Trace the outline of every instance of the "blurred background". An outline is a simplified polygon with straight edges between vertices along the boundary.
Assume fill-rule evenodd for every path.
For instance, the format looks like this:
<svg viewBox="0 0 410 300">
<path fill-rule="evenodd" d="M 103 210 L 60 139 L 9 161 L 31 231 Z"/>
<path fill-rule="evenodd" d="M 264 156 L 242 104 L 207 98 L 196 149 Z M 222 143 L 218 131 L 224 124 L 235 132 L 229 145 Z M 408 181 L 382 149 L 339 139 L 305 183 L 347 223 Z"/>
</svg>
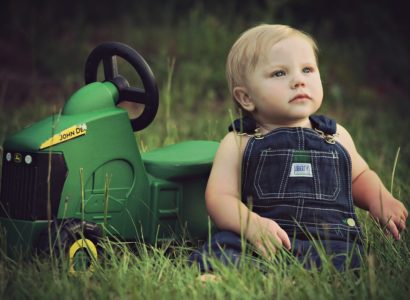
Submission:
<svg viewBox="0 0 410 300">
<path fill-rule="evenodd" d="M 226 85 L 224 73 L 225 60 L 230 47 L 240 33 L 252 26 L 262 23 L 279 23 L 291 25 L 312 35 L 320 47 L 319 60 L 325 93 L 324 103 L 321 112 L 334 117 L 350 131 L 363 155 L 385 179 L 389 180 L 397 149 L 401 149 L 398 172 L 403 181 L 402 187 L 407 188 L 410 159 L 409 82 L 410 66 L 409 19 L 404 0 L 394 1 L 351 0 L 339 1 L 315 0 L 259 0 L 251 1 L 181 0 L 159 1 L 146 0 L 52 1 L 43 0 L 31 1 L 2 1 L 0 9 L 0 142 L 9 134 L 51 113 L 58 112 L 66 99 L 83 84 L 84 63 L 91 50 L 103 41 L 120 41 L 133 47 L 147 60 L 157 79 L 161 97 L 159 114 L 151 126 L 139 134 L 140 147 L 144 150 L 191 138 L 218 140 L 223 136 L 230 121 L 231 100 Z M 133 79 L 134 73 L 123 66 L 126 78 Z"/>
<path fill-rule="evenodd" d="M 31 92 L 52 93 L 54 88 L 61 92 L 60 84 L 80 84 L 84 60 L 93 47 L 102 41 L 113 40 L 125 42 L 136 48 L 148 60 L 160 82 L 167 68 L 167 59 L 176 58 L 176 72 L 186 74 L 186 78 L 192 78 L 192 70 L 196 76 L 207 80 L 206 90 L 214 90 L 216 98 L 224 98 L 225 86 L 223 75 L 224 60 L 230 46 L 239 33 L 251 26 L 261 23 L 284 23 L 306 31 L 316 38 L 322 51 L 321 58 L 328 80 L 342 79 L 347 76 L 352 77 L 360 84 L 369 84 L 382 93 L 403 92 L 408 89 L 409 57 L 409 17 L 403 1 L 373 0 L 355 1 L 351 0 L 332 2 L 321 0 L 306 1 L 302 0 L 251 1 L 181 0 L 157 1 L 144 0 L 54 1 L 41 0 L 35 1 L 2 1 L 0 13 L 0 56 L 2 96 L 21 100 L 32 99 Z M 206 68 L 201 75 L 195 70 L 199 65 Z M 200 87 L 197 94 L 203 94 L 204 90 Z"/>
</svg>

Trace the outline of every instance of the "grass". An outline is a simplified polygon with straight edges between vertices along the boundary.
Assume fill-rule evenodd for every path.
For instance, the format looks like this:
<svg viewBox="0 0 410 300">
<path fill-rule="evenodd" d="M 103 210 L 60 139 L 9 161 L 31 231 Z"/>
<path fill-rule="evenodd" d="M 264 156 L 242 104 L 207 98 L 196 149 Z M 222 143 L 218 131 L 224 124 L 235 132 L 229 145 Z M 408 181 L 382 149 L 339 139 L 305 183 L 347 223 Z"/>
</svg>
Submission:
<svg viewBox="0 0 410 300">
<path fill-rule="evenodd" d="M 203 299 L 207 298 L 220 299 L 270 299 L 348 299 L 404 299 L 409 291 L 407 279 L 410 272 L 403 262 L 410 260 L 410 253 L 404 242 L 399 245 L 379 234 L 372 237 L 371 254 L 364 256 L 364 267 L 357 273 L 352 272 L 338 273 L 327 263 L 321 271 L 313 270 L 309 272 L 296 263 L 285 264 L 280 258 L 275 262 L 262 260 L 263 272 L 252 262 L 245 262 L 237 268 L 217 265 L 215 273 L 220 277 L 220 281 L 203 283 L 198 280 L 198 270 L 194 267 L 189 267 L 186 262 L 189 248 L 181 244 L 170 252 L 168 247 L 154 247 L 143 244 L 134 245 L 135 252 L 128 247 L 105 242 L 103 244 L 110 256 L 97 265 L 94 273 L 70 275 L 65 268 L 52 263 L 48 260 L 35 259 L 31 262 L 19 261 L 11 263 L 1 260 L 0 265 L 0 294 L 3 299 L 66 299 L 76 297 L 87 299 L 107 298 L 118 299 Z"/>
<path fill-rule="evenodd" d="M 64 267 L 49 260 L 12 260 L 2 255 L 0 259 L 0 299 L 50 299 L 95 298 L 130 299 L 149 298 L 172 299 L 176 298 L 209 299 L 267 299 L 330 299 L 405 299 L 410 293 L 410 238 L 407 231 L 403 233 L 401 242 L 394 241 L 362 211 L 357 211 L 366 237 L 364 267 L 357 273 L 338 273 L 328 264 L 320 271 L 308 271 L 293 263 L 261 261 L 266 272 L 262 272 L 250 261 L 237 268 L 219 266 L 216 271 L 222 280 L 203 284 L 197 280 L 199 271 L 186 263 L 190 248 L 185 242 L 172 247 L 136 244 L 131 247 L 104 241 L 108 256 L 99 262 L 94 273 L 71 276 Z M 140 50 L 147 59 L 157 77 L 161 96 L 160 109 L 155 121 L 146 129 L 136 134 L 136 139 L 143 152 L 168 144 L 191 139 L 221 140 L 230 121 L 229 110 L 232 106 L 226 90 L 223 75 L 223 64 L 229 46 L 246 24 L 239 25 L 232 30 L 218 18 L 207 16 L 199 8 L 174 27 L 151 26 L 145 33 L 128 20 L 103 34 L 107 39 L 118 40 L 116 36 Z M 409 207 L 410 185 L 408 180 L 410 173 L 409 105 L 402 93 L 381 93 L 377 88 L 354 76 L 353 60 L 344 51 L 338 52 L 333 42 L 324 40 L 321 47 L 322 53 L 321 65 L 325 96 L 321 112 L 335 118 L 349 130 L 359 151 L 369 164 L 379 175 L 387 187 Z M 35 121 L 58 111 L 67 96 L 82 84 L 81 74 L 70 74 L 61 79 L 61 89 L 47 96 L 39 87 L 30 93 L 28 102 L 21 101 L 17 107 L 4 98 L 7 82 L 0 85 L 0 145 L 6 136 Z M 81 36 L 80 52 L 85 53 L 97 44 L 92 39 L 86 40 L 87 34 L 93 34 L 89 27 Z M 57 44 L 65 44 L 66 40 L 59 40 Z M 2 249 L 4 241 L 0 238 Z M 400 156 L 396 156 L 400 147 Z"/>
</svg>

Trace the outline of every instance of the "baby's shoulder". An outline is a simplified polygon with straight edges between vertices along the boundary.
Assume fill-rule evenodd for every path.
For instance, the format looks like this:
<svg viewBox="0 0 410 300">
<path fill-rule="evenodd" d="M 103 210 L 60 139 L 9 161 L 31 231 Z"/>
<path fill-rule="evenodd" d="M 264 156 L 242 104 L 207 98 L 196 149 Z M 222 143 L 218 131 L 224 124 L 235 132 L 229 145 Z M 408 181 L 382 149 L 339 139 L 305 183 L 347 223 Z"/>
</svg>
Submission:
<svg viewBox="0 0 410 300">
<path fill-rule="evenodd" d="M 350 153 L 354 151 L 356 151 L 355 148 L 354 142 L 350 134 L 347 129 L 342 126 L 341 124 L 337 124 L 336 129 L 336 141 L 338 142 L 347 149 Z"/>
<path fill-rule="evenodd" d="M 350 134 L 346 128 L 341 125 L 342 124 L 337 123 L 336 126 L 336 137 L 342 140 L 342 141 L 351 140 L 352 140 L 352 138 Z"/>
<path fill-rule="evenodd" d="M 220 143 L 220 149 L 226 151 L 230 151 L 231 153 L 236 152 L 244 153 L 243 152 L 250 138 L 248 135 L 243 135 L 235 133 L 237 132 L 232 131 L 228 133 L 227 133 Z"/>
</svg>

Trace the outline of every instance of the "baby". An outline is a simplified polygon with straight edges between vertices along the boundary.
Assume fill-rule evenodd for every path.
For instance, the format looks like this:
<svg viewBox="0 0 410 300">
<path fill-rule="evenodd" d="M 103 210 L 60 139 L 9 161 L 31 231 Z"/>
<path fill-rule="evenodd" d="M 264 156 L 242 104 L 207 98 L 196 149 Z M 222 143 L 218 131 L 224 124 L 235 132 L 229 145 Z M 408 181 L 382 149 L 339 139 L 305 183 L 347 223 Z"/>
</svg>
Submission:
<svg viewBox="0 0 410 300">
<path fill-rule="evenodd" d="M 346 129 L 328 117 L 315 115 L 322 103 L 323 91 L 317 59 L 317 47 L 311 36 L 285 25 L 261 25 L 245 31 L 233 45 L 227 58 L 226 71 L 230 92 L 244 115 L 230 126 L 230 132 L 224 137 L 216 154 L 206 190 L 206 204 L 209 215 L 220 230 L 202 250 L 191 256 L 191 260 L 198 262 L 204 270 L 211 266 L 205 266 L 203 257 L 211 253 L 222 260 L 234 262 L 242 255 L 241 235 L 252 245 L 255 252 L 265 256 L 270 255 L 280 248 L 286 248 L 308 267 L 315 266 L 320 267 L 322 262 L 319 253 L 312 245 L 315 240 L 321 243 L 337 269 L 360 266 L 361 232 L 353 204 L 368 211 L 377 220 L 386 226 L 396 240 L 400 240 L 400 232 L 405 229 L 408 213 L 404 205 L 392 196 L 357 151 L 350 135 Z"/>
</svg>

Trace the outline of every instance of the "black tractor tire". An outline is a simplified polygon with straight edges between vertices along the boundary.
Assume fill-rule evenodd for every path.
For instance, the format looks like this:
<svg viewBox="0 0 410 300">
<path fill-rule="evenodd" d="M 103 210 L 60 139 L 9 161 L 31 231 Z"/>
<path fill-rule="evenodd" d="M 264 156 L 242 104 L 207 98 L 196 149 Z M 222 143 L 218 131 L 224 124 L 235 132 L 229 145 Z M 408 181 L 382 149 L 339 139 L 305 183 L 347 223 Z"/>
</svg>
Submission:
<svg viewBox="0 0 410 300">
<path fill-rule="evenodd" d="M 49 257 L 63 259 L 68 262 L 68 270 L 72 273 L 93 271 L 96 262 L 101 254 L 101 250 L 99 244 L 102 234 L 101 228 L 97 224 L 76 219 L 67 219 L 60 221 L 53 221 L 50 230 L 50 235 L 47 227 L 39 236 L 36 248 L 37 254 L 43 257 Z"/>
</svg>

